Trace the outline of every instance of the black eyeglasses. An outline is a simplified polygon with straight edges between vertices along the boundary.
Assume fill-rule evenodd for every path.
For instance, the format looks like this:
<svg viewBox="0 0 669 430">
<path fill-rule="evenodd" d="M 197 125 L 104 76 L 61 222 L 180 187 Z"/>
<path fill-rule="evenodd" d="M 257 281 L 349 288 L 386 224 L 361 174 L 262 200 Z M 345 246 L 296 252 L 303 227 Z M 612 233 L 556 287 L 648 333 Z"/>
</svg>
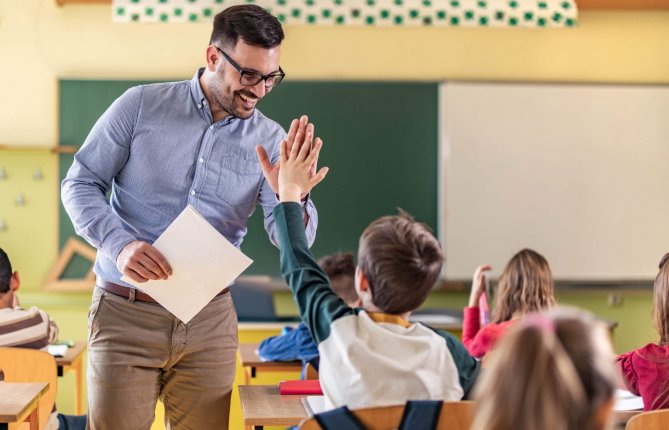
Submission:
<svg viewBox="0 0 669 430">
<path fill-rule="evenodd" d="M 263 81 L 266 88 L 269 88 L 277 85 L 282 81 L 285 76 L 285 74 L 279 66 L 279 71 L 268 75 L 263 75 L 257 72 L 244 69 L 240 66 L 218 46 L 216 47 L 224 57 L 240 74 L 240 84 L 247 86 L 254 86 Z"/>
</svg>

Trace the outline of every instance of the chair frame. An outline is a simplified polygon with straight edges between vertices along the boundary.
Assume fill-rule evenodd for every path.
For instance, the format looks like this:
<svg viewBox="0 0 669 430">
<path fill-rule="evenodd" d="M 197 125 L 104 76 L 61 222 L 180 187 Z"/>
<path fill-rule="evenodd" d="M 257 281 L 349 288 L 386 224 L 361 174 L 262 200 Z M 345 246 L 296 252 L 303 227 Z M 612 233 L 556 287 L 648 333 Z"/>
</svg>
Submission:
<svg viewBox="0 0 669 430">
<path fill-rule="evenodd" d="M 49 383 L 49 388 L 39 401 L 39 428 L 45 428 L 54 409 L 57 390 L 57 365 L 54 357 L 46 351 L 32 349 L 12 347 L 0 347 L 0 367 L 4 374 L 4 380 L 8 382 L 45 382 Z M 27 428 L 27 424 L 10 424 L 8 429 L 13 430 Z"/>
<path fill-rule="evenodd" d="M 365 408 L 351 410 L 354 414 L 368 430 L 388 430 L 397 429 L 402 418 L 405 406 L 403 405 L 391 406 Z M 443 403 L 439 419 L 437 430 L 468 430 L 473 420 L 473 415 L 474 401 L 447 401 Z M 299 427 L 300 430 L 322 430 L 316 419 L 312 417 L 302 421 Z"/>
<path fill-rule="evenodd" d="M 644 412 L 634 416 L 628 421 L 625 427 L 625 430 L 663 430 L 669 428 L 669 409 L 662 409 L 659 410 Z"/>
</svg>

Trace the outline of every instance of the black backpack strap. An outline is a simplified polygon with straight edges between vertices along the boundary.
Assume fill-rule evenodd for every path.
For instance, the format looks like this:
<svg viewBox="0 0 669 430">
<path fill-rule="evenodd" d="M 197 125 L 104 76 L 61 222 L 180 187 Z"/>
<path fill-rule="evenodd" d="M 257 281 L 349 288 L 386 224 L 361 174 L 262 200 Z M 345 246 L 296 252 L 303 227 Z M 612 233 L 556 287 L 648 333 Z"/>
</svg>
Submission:
<svg viewBox="0 0 669 430">
<path fill-rule="evenodd" d="M 398 430 L 436 430 L 443 402 L 441 401 L 408 401 L 405 407 L 403 415 Z"/>
<path fill-rule="evenodd" d="M 323 430 L 365 430 L 365 428 L 359 420 L 346 406 L 344 406 L 339 408 L 329 411 L 314 415 L 314 417 Z"/>
</svg>

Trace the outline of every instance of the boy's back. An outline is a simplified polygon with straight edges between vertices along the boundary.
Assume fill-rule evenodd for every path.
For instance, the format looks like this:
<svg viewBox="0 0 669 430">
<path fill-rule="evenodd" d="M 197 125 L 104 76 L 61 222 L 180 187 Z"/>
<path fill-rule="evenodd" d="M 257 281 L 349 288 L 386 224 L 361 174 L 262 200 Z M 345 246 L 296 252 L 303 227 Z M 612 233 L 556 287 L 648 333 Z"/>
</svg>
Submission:
<svg viewBox="0 0 669 430">
<path fill-rule="evenodd" d="M 282 203 L 273 210 L 279 233 L 281 254 L 281 270 L 296 299 L 302 319 L 309 328 L 318 345 L 321 358 L 319 374 L 328 408 L 346 404 L 350 407 L 397 404 L 412 400 L 460 400 L 470 389 L 479 371 L 479 363 L 467 353 L 463 345 L 450 334 L 435 331 L 421 324 L 408 324 L 402 316 L 384 313 L 369 313 L 362 309 L 352 309 L 334 294 L 328 285 L 328 279 L 310 254 L 306 240 L 301 206 L 296 203 Z M 381 296 L 379 288 L 377 297 Z"/>
<path fill-rule="evenodd" d="M 351 407 L 377 406 L 401 404 L 409 400 L 460 400 L 469 389 L 478 370 L 478 363 L 469 357 L 463 347 L 448 334 L 440 334 L 421 324 L 407 324 L 401 317 L 379 313 L 371 313 L 358 309 L 333 321 L 329 334 L 319 345 L 321 360 L 319 375 L 328 406 L 337 407 L 345 404 Z"/>
</svg>

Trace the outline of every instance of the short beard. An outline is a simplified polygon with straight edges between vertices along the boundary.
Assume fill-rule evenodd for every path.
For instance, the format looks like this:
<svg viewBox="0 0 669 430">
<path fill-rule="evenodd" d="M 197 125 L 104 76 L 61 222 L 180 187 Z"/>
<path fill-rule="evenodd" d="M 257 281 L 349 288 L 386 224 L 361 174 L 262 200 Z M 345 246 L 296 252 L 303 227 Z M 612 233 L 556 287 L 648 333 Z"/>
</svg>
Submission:
<svg viewBox="0 0 669 430">
<path fill-rule="evenodd" d="M 212 91 L 211 91 L 214 101 L 218 107 L 228 113 L 228 114 L 241 119 L 246 119 L 250 118 L 253 114 L 255 110 L 251 111 L 248 115 L 242 115 L 238 110 L 235 103 L 235 99 L 239 91 L 233 92 L 231 97 L 227 97 L 227 95 L 225 95 L 220 87 L 216 86 L 217 87 L 212 87 Z"/>
</svg>

